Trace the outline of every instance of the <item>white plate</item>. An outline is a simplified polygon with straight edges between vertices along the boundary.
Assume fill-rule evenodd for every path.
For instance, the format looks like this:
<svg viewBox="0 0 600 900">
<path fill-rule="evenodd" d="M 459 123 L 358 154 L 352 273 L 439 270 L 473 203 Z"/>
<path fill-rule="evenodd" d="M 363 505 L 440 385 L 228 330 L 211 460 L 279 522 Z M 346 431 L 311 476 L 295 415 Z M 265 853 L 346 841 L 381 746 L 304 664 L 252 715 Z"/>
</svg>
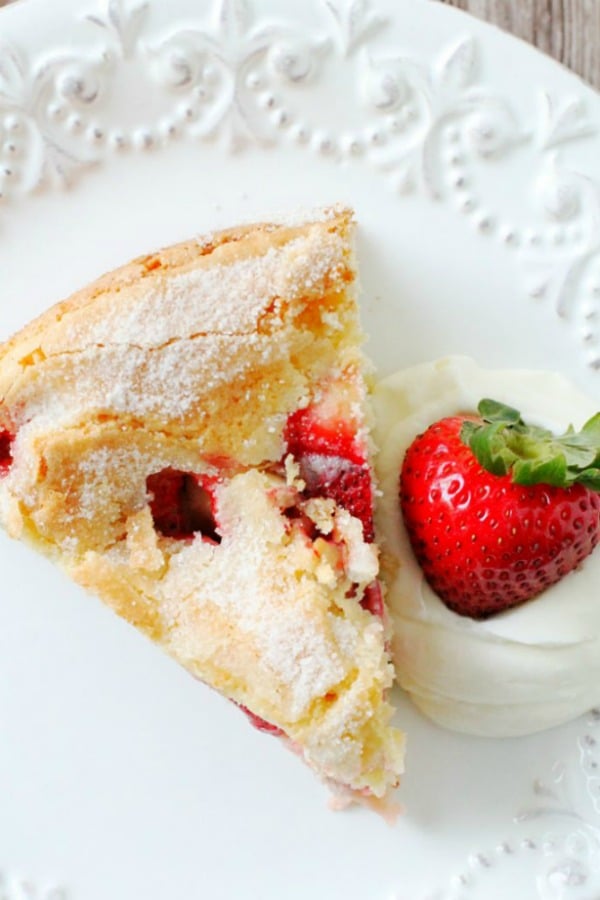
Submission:
<svg viewBox="0 0 600 900">
<path fill-rule="evenodd" d="M 448 8 L 425 0 L 297 0 L 203 0 L 109 0 L 31 0 L 1 12 L 0 94 L 0 328 L 3 336 L 88 280 L 139 252 L 218 226 L 341 199 L 358 210 L 365 324 L 372 337 L 370 351 L 381 372 L 447 353 L 467 353 L 492 366 L 554 367 L 600 398 L 600 154 L 598 97 L 568 73 L 526 46 Z M 408 771 L 400 793 L 407 811 L 393 828 L 365 810 L 336 815 L 327 810 L 324 790 L 304 767 L 125 625 L 23 547 L 1 539 L 0 631 L 0 896 L 14 900 L 114 900 L 192 898 L 471 900 L 525 898 L 592 900 L 600 895 L 600 723 L 598 715 L 536 738 L 506 741 L 476 740 L 442 732 L 403 702 L 399 717 L 409 733 Z"/>
</svg>

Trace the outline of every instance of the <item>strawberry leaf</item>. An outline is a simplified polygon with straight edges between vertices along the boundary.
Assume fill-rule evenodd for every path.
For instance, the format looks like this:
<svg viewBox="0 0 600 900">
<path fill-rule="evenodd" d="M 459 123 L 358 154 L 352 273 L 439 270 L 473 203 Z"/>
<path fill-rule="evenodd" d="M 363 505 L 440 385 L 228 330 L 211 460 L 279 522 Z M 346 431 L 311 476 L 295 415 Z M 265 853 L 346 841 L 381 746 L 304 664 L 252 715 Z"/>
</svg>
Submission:
<svg viewBox="0 0 600 900">
<path fill-rule="evenodd" d="M 512 407 L 503 404 L 491 399 L 483 399 L 478 406 L 478 412 L 486 422 L 492 423 L 495 422 L 509 424 L 516 424 L 521 421 L 520 412 Z"/>
<path fill-rule="evenodd" d="M 600 446 L 600 412 L 597 413 L 586 422 L 582 428 L 581 434 L 584 435 L 594 441 Z"/>
<path fill-rule="evenodd" d="M 600 468 L 590 468 L 582 472 L 577 480 L 593 491 L 600 492 Z"/>
<path fill-rule="evenodd" d="M 483 399 L 478 406 L 479 420 L 465 420 L 461 430 L 461 439 L 472 451 L 483 468 L 496 475 L 510 474 L 515 483 L 529 485 L 542 483 L 559 487 L 568 487 L 578 481 L 592 489 L 600 492 L 600 412 L 590 418 L 578 433 L 571 425 L 563 435 L 555 436 L 547 429 L 526 424 L 522 419 L 519 411 L 492 399 Z"/>
<path fill-rule="evenodd" d="M 564 457 L 558 456 L 545 460 L 516 460 L 511 471 L 513 483 L 528 485 L 542 483 L 559 487 L 564 486 L 566 482 L 567 472 L 567 466 Z"/>
<path fill-rule="evenodd" d="M 496 423 L 480 428 L 475 427 L 470 440 L 470 446 L 483 467 L 494 474 L 503 475 L 509 470 L 514 460 L 514 455 L 498 435 L 500 424 Z"/>
</svg>

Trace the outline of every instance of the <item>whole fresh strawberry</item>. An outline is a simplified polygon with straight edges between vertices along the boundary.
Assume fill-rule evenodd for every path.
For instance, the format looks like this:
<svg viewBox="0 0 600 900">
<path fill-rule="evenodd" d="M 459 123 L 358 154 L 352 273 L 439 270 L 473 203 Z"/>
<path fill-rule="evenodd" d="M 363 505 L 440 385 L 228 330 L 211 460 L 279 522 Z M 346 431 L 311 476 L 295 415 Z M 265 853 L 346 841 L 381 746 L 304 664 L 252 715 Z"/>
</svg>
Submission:
<svg viewBox="0 0 600 900">
<path fill-rule="evenodd" d="M 400 505 L 412 548 L 430 586 L 452 611 L 475 618 L 484 618 L 531 599 L 572 571 L 591 553 L 600 538 L 600 444 L 600 413 L 589 420 L 578 434 L 572 428 L 557 438 L 545 429 L 526 425 L 516 410 L 491 400 L 483 400 L 478 407 L 479 417 L 457 416 L 440 420 L 415 439 L 405 455 L 400 478 Z"/>
</svg>

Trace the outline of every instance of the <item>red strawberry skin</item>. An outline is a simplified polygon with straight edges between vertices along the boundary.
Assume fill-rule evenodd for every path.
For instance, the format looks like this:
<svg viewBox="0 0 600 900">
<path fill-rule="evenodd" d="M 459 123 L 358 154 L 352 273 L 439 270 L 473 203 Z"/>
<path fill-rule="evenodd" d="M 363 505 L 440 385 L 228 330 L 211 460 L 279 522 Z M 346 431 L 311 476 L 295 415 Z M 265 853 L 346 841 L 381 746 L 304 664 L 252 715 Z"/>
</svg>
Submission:
<svg viewBox="0 0 600 900">
<path fill-rule="evenodd" d="M 501 612 L 532 598 L 576 568 L 594 550 L 600 535 L 600 499 L 596 493 L 579 483 L 563 488 L 540 484 L 525 486 L 512 483 L 510 474 L 499 476 L 486 472 L 459 436 L 465 417 L 457 416 L 441 420 L 415 439 L 405 455 L 400 478 L 400 500 L 403 517 L 414 553 L 430 586 L 447 606 L 459 614 L 479 619 Z"/>
</svg>

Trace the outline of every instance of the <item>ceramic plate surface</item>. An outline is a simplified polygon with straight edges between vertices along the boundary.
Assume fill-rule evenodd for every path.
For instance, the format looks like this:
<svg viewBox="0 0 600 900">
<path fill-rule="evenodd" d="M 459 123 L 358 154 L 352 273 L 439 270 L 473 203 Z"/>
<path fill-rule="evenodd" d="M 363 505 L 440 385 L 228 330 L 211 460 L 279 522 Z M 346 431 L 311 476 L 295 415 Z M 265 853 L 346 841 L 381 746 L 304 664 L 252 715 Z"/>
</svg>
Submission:
<svg viewBox="0 0 600 900">
<path fill-rule="evenodd" d="M 381 373 L 449 353 L 465 353 L 490 366 L 558 369 L 600 400 L 600 101 L 577 79 L 530 48 L 447 7 L 421 0 L 169 0 L 28 0 L 0 12 L 0 332 L 3 337 L 98 274 L 140 253 L 216 227 L 336 201 L 351 203 L 358 213 L 363 319 L 370 338 L 369 351 Z M 249 728 L 246 720 L 28 549 L 0 539 L 0 896 L 5 900 L 153 900 L 193 898 L 396 900 L 596 900 L 600 895 L 600 718 L 595 712 L 562 728 L 530 738 L 501 741 L 468 738 L 436 728 L 400 699 L 399 719 L 409 734 L 408 769 L 399 795 L 407 811 L 392 828 L 363 809 L 336 815 L 327 809 L 325 790 L 276 741 Z"/>
</svg>

